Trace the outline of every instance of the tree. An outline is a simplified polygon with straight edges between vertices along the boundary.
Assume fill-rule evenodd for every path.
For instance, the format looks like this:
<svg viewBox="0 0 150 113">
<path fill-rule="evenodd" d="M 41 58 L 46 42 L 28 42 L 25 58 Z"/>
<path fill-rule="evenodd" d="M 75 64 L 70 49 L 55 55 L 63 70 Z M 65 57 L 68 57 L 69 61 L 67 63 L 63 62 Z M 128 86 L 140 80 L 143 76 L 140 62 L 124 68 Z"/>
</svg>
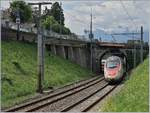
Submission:
<svg viewBox="0 0 150 113">
<path fill-rule="evenodd" d="M 51 10 L 52 11 L 48 13 L 52 15 L 50 16 L 53 16 L 58 23 L 64 26 L 64 20 L 65 20 L 62 7 L 60 6 L 58 2 L 56 2 L 52 5 Z"/>
<path fill-rule="evenodd" d="M 71 34 L 71 32 L 69 28 L 65 27 L 64 22 L 64 17 L 63 10 L 59 4 L 60 3 L 56 2 L 52 5 L 51 9 L 48 9 L 46 6 L 44 12 L 42 16 L 43 23 L 42 21 L 42 23 L 45 29 L 51 30 L 57 33 L 60 33 L 60 29 L 62 34 L 67 34 L 65 35 L 70 34 Z"/>
<path fill-rule="evenodd" d="M 37 19 L 39 16 L 39 12 L 38 7 L 34 7 L 32 10 L 32 23 L 36 24 L 35 25 L 34 27 L 38 27 L 38 19 Z"/>
<path fill-rule="evenodd" d="M 24 23 L 30 20 L 32 16 L 30 15 L 32 15 L 32 11 L 31 6 L 27 5 L 24 1 L 13 1 L 10 5 L 11 13 L 10 11 L 10 16 L 14 23 L 16 21 L 17 13 L 20 15 L 20 22 L 23 23 Z"/>
<path fill-rule="evenodd" d="M 63 26 L 62 33 L 67 35 L 70 34 L 71 34 L 71 32 L 69 28 Z"/>
<path fill-rule="evenodd" d="M 57 25 L 58 23 L 54 18 L 53 16 L 47 16 L 45 20 L 44 18 L 42 24 L 44 27 L 44 28 L 49 30 L 52 29 L 53 25 Z"/>
<path fill-rule="evenodd" d="M 60 27 L 62 30 L 62 34 L 71 34 L 71 33 L 68 27 L 67 29 L 65 26 L 61 25 L 55 20 L 53 16 L 47 16 L 46 19 L 43 19 L 42 24 L 43 25 L 45 29 L 55 31 L 53 32 L 59 33 L 60 31 Z"/>
<path fill-rule="evenodd" d="M 57 33 L 60 33 L 60 27 L 62 30 L 62 34 L 67 35 L 71 34 L 70 30 L 68 29 L 70 28 L 66 28 L 66 27 L 59 24 L 55 24 L 52 26 L 52 30 Z"/>
</svg>

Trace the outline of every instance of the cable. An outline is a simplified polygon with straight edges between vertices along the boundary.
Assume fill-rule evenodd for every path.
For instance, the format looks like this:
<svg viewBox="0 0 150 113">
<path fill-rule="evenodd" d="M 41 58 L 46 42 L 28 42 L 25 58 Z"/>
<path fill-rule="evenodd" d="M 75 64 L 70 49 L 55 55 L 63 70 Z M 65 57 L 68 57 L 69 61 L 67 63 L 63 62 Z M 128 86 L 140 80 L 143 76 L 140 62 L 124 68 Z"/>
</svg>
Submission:
<svg viewBox="0 0 150 113">
<path fill-rule="evenodd" d="M 134 34 L 133 32 L 133 37 L 134 45 L 133 49 L 134 47 L 133 51 L 133 55 L 134 63 L 133 61 L 134 64 L 134 68 L 136 65 L 136 50 L 135 43 L 134 39 L 135 41 Z M 129 14 L 126 8 L 121 0 L 120 1 L 120 2 L 123 8 L 132 22 L 133 26 L 135 25 L 136 27 L 136 24 L 135 24 L 133 19 Z M 136 31 L 136 30 L 135 29 L 135 31 Z"/>
<path fill-rule="evenodd" d="M 84 22 L 86 21 L 79 20 L 76 16 L 71 14 L 72 13 L 66 12 L 67 13 L 73 17 L 75 18 L 72 18 L 82 24 L 86 25 L 88 24 Z"/>
<path fill-rule="evenodd" d="M 130 16 L 125 6 L 122 1 L 123 0 L 120 0 L 120 2 L 123 8 L 130 19 L 134 27 L 135 26 L 137 25 L 134 23 L 134 19 Z M 137 31 L 138 28 L 136 27 L 135 31 Z M 133 35 L 134 35 L 134 34 L 133 33 Z"/>
<path fill-rule="evenodd" d="M 75 14 L 74 16 L 72 13 L 66 12 L 68 14 L 72 16 L 74 20 L 75 20 L 80 23 L 87 26 L 87 23 L 83 20 L 78 19 Z M 100 27 L 95 23 L 93 21 L 94 27 L 98 29 Z M 106 34 L 111 36 L 114 41 L 116 41 L 116 38 L 113 36 L 107 33 Z M 80 13 L 82 12 L 77 11 Z"/>
<path fill-rule="evenodd" d="M 134 19 L 131 17 L 126 8 L 122 1 L 123 0 L 120 0 L 120 2 L 124 10 L 130 19 L 132 24 L 134 25 L 132 26 L 136 26 L 135 22 L 134 24 Z M 137 31 L 137 29 L 134 30 Z M 133 36 L 134 38 L 134 33 Z"/>
<path fill-rule="evenodd" d="M 137 9 L 142 9 L 138 11 L 141 11 L 141 13 L 145 12 L 145 11 L 142 7 L 138 7 Z M 136 4 L 136 2 L 137 1 L 133 0 L 133 5 L 135 3 Z M 135 4 L 134 6 L 136 9 L 136 6 Z"/>
<path fill-rule="evenodd" d="M 133 0 L 133 4 L 134 8 L 136 8 L 138 10 L 136 10 L 138 14 L 138 12 L 141 13 L 143 14 L 144 11 L 145 14 L 143 15 L 147 14 L 148 16 L 148 13 L 140 6 L 136 6 L 136 4 L 135 6 L 136 2 L 137 1 Z M 147 19 L 146 22 L 142 19 L 141 20 L 143 23 L 144 24 L 146 25 L 148 21 Z M 139 8 L 137 8 L 137 7 L 138 7 Z M 139 11 L 140 11 L 141 12 L 139 12 Z"/>
<path fill-rule="evenodd" d="M 130 19 L 132 23 L 132 24 L 136 26 L 135 22 L 134 24 L 134 19 L 131 17 L 126 8 L 122 1 L 123 0 L 120 0 L 120 2 L 124 10 Z"/>
<path fill-rule="evenodd" d="M 123 0 L 120 0 L 120 2 L 124 10 L 130 19 L 134 27 L 135 26 L 137 25 L 134 23 L 134 19 L 131 17 L 126 8 L 122 1 Z M 137 26 L 135 30 L 136 32 L 137 30 Z M 133 35 L 134 35 L 134 34 L 133 33 Z"/>
</svg>

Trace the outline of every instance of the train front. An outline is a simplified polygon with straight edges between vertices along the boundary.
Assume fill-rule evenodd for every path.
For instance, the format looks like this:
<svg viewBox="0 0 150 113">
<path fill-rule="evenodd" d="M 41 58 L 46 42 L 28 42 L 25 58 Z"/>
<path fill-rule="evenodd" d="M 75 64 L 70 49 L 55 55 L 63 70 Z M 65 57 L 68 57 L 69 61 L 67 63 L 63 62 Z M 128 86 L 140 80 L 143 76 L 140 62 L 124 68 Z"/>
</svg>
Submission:
<svg viewBox="0 0 150 113">
<path fill-rule="evenodd" d="M 119 81 L 122 77 L 123 73 L 123 69 L 122 66 L 123 66 L 120 58 L 116 56 L 112 56 L 108 58 L 107 57 L 106 62 L 104 66 L 104 72 L 105 80 L 109 82 L 114 82 Z"/>
</svg>

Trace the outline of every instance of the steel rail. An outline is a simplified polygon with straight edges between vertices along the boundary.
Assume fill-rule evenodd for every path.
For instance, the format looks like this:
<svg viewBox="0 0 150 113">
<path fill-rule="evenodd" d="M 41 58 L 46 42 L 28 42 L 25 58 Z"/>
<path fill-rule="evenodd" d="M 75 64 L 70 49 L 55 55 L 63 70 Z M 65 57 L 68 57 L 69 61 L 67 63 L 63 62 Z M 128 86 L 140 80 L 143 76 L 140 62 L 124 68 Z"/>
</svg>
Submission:
<svg viewBox="0 0 150 113">
<path fill-rule="evenodd" d="M 89 84 L 86 85 L 88 86 L 83 86 L 80 88 L 76 90 L 74 90 L 68 94 L 61 96 L 57 98 L 55 98 L 52 100 L 46 100 L 46 102 L 33 107 L 33 108 L 30 109 L 25 111 L 25 112 L 29 112 L 38 111 L 38 109 L 40 109 L 46 106 L 54 103 L 68 97 L 82 91 L 89 88 L 90 87 L 91 87 L 96 84 L 97 84 L 105 79 L 103 78 L 101 79 L 96 81 L 96 82 Z"/>
<path fill-rule="evenodd" d="M 58 92 L 54 93 L 50 94 L 52 95 L 48 95 L 46 96 L 35 100 L 24 104 L 19 106 L 10 108 L 6 110 L 3 111 L 9 112 L 18 111 L 22 109 L 24 109 L 33 105 L 41 102 L 42 101 L 53 98 L 54 97 L 58 96 L 65 93 L 78 88 L 82 87 L 87 84 L 88 84 L 97 80 L 97 78 L 99 82 L 99 79 L 101 80 L 100 81 L 105 78 L 101 78 L 98 79 L 98 77 L 93 78 L 95 79 L 90 79 L 90 80 L 75 86 L 76 87 L 68 88 L 67 90 L 65 89 L 64 90 L 57 93 Z M 66 86 L 63 87 L 64 89 L 65 87 Z M 60 88 L 57 89 L 60 90 Z"/>
</svg>

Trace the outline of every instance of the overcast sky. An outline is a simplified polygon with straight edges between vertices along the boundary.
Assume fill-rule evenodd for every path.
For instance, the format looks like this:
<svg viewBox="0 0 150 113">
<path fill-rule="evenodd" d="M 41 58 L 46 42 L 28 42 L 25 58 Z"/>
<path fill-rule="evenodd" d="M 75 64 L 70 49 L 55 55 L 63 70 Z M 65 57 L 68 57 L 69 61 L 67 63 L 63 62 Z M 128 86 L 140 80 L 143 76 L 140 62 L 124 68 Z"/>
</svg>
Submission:
<svg viewBox="0 0 150 113">
<path fill-rule="evenodd" d="M 77 34 L 84 35 L 84 29 L 89 30 L 90 18 L 91 9 L 92 7 L 93 19 L 93 30 L 102 30 L 108 33 L 115 32 L 134 31 L 140 30 L 140 26 L 143 25 L 145 30 L 148 30 L 148 26 L 150 22 L 148 22 L 150 19 L 150 0 L 132 0 L 134 1 L 128 0 L 115 0 L 117 1 L 112 0 L 86 1 L 81 0 L 83 1 L 74 0 L 70 1 L 64 0 L 66 1 L 62 1 L 62 6 L 64 10 L 65 18 L 65 25 L 71 29 L 71 31 Z M 11 0 L 2 0 L 1 3 L 1 8 L 8 8 L 9 6 L 9 2 L 13 1 Z M 39 2 L 36 0 L 26 0 L 26 2 Z M 42 0 L 45 1 L 51 1 L 49 0 Z"/>
</svg>

